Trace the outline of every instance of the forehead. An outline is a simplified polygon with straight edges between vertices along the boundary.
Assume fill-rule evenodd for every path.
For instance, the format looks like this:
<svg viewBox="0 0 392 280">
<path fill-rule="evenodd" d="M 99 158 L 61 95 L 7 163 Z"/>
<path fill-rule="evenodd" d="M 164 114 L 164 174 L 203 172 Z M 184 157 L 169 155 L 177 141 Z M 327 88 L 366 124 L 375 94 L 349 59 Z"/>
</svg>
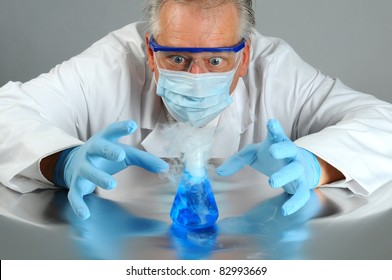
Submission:
<svg viewBox="0 0 392 280">
<path fill-rule="evenodd" d="M 159 15 L 159 31 L 155 39 L 162 45 L 182 47 L 212 47 L 231 46 L 239 42 L 238 32 L 239 28 L 239 21 L 237 8 L 234 4 L 230 2 L 205 8 L 193 3 L 185 2 L 168 1 L 161 9 Z"/>
</svg>

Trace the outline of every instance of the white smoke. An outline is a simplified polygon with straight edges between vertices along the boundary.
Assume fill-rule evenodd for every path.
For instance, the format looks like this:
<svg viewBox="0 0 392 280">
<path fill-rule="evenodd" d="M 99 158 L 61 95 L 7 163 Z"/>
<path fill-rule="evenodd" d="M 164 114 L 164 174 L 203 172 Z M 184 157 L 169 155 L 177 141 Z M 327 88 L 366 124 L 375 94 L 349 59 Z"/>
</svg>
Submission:
<svg viewBox="0 0 392 280">
<path fill-rule="evenodd" d="M 177 122 L 173 124 L 168 125 L 163 128 L 163 136 L 167 139 L 171 139 L 168 143 L 166 148 L 169 154 L 174 154 L 178 155 L 178 158 L 171 159 L 171 174 L 166 174 L 167 177 L 181 174 L 184 167 L 190 172 L 192 176 L 198 177 L 202 177 L 206 175 L 205 173 L 211 153 L 211 151 L 214 141 L 214 137 L 215 127 L 207 126 L 199 128 L 191 126 L 190 124 Z"/>
</svg>

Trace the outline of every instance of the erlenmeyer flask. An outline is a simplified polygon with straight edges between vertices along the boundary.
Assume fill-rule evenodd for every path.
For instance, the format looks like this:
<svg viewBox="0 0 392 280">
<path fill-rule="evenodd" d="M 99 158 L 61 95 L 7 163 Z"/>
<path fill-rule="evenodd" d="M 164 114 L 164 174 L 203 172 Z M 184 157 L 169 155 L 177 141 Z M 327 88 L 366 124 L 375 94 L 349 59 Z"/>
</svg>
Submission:
<svg viewBox="0 0 392 280">
<path fill-rule="evenodd" d="M 203 172 L 199 172 L 196 176 L 191 174 L 185 167 L 184 169 L 172 207 L 170 214 L 172 221 L 177 225 L 190 229 L 198 229 L 210 227 L 217 221 L 219 213 L 211 186 L 210 180 L 208 178 L 206 170 L 203 168 Z"/>
</svg>

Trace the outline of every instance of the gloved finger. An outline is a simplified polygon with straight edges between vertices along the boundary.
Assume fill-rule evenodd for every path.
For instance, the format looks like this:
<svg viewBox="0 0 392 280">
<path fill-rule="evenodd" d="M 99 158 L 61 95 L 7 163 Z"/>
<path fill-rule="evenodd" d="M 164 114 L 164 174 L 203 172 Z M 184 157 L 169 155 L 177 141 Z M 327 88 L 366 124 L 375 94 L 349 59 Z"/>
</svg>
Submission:
<svg viewBox="0 0 392 280">
<path fill-rule="evenodd" d="M 278 121 L 274 119 L 270 119 L 267 123 L 268 138 L 274 143 L 280 142 L 283 141 L 286 137 L 285 133 L 283 129 Z"/>
<path fill-rule="evenodd" d="M 295 180 L 297 181 L 292 181 L 292 182 L 287 184 L 282 187 L 285 192 L 292 195 L 295 193 L 296 193 L 298 186 L 298 181 L 300 180 Z"/>
<path fill-rule="evenodd" d="M 102 136 L 110 141 L 111 140 L 116 140 L 124 136 L 131 134 L 137 129 L 137 125 L 134 121 L 130 120 L 126 120 L 128 121 L 123 121 L 114 123 L 110 125 L 105 129 L 101 132 Z"/>
<path fill-rule="evenodd" d="M 124 159 L 126 155 L 124 149 L 120 146 L 119 145 L 101 138 L 94 141 L 89 145 L 88 154 L 92 156 L 98 156 L 107 159 L 107 160 L 118 161 L 124 160 Z"/>
<path fill-rule="evenodd" d="M 308 201 L 310 197 L 310 190 L 305 186 L 299 186 L 297 189 L 296 193 L 292 195 L 292 197 L 283 204 L 282 209 L 282 213 L 285 217 L 294 213 L 304 206 Z"/>
<path fill-rule="evenodd" d="M 68 193 L 68 199 L 73 210 L 77 217 L 83 220 L 88 219 L 86 218 L 90 217 L 90 212 L 86 204 L 83 199 L 83 195 L 78 191 L 80 187 L 79 186 L 75 186 L 71 188 L 70 189 Z M 89 183 L 82 179 L 76 184 L 80 184 Z"/>
<path fill-rule="evenodd" d="M 278 159 L 291 159 L 295 158 L 298 152 L 298 148 L 292 141 L 287 138 L 284 141 L 272 144 L 270 147 L 270 152 L 273 158 Z"/>
<path fill-rule="evenodd" d="M 282 187 L 283 186 L 300 178 L 304 171 L 303 165 L 296 161 L 294 161 L 283 167 L 276 172 L 271 175 L 269 179 L 269 184 L 274 188 Z"/>
<path fill-rule="evenodd" d="M 125 149 L 126 155 L 125 161 L 127 165 L 128 166 L 135 165 L 155 173 L 160 173 L 168 170 L 170 168 L 169 167 L 168 163 L 161 159 L 147 152 L 139 150 L 135 148 L 130 146 L 123 145 L 121 146 Z"/>
<path fill-rule="evenodd" d="M 258 144 L 249 144 L 237 153 L 229 158 L 216 169 L 217 174 L 221 176 L 229 176 L 234 174 L 240 170 L 247 165 L 251 164 L 254 160 L 257 154 L 258 149 L 260 145 Z"/>
<path fill-rule="evenodd" d="M 112 189 L 116 187 L 117 183 L 111 175 L 105 172 L 91 164 L 83 164 L 80 169 L 79 174 L 82 178 L 96 185 L 108 190 Z"/>
</svg>

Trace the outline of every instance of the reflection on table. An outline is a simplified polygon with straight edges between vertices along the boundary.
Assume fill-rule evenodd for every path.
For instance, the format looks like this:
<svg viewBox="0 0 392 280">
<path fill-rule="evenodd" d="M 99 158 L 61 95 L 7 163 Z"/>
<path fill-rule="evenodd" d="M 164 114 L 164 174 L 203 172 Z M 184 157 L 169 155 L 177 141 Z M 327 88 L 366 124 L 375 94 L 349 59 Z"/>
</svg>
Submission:
<svg viewBox="0 0 392 280">
<path fill-rule="evenodd" d="M 42 190 L 26 194 L 19 194 L 0 185 L 0 258 L 5 259 L 392 259 L 392 245 L 389 241 L 392 228 L 391 202 L 392 192 L 391 186 L 385 186 L 370 197 L 359 197 L 344 189 L 328 188 L 319 188 L 311 193 L 311 198 L 304 208 L 292 215 L 286 217 L 281 214 L 280 207 L 290 197 L 280 190 L 272 190 L 267 183 L 267 178 L 250 168 L 246 168 L 232 177 L 224 178 L 215 175 L 211 165 L 210 176 L 215 196 L 221 214 L 215 226 L 197 231 L 189 231 L 173 225 L 170 219 L 169 214 L 176 190 L 175 183 L 156 175 L 140 169 L 132 168 L 117 175 L 119 185 L 115 190 L 109 191 L 99 190 L 95 193 L 84 198 L 91 212 L 91 217 L 85 221 L 80 221 L 74 214 L 68 202 L 66 190 Z"/>
</svg>

